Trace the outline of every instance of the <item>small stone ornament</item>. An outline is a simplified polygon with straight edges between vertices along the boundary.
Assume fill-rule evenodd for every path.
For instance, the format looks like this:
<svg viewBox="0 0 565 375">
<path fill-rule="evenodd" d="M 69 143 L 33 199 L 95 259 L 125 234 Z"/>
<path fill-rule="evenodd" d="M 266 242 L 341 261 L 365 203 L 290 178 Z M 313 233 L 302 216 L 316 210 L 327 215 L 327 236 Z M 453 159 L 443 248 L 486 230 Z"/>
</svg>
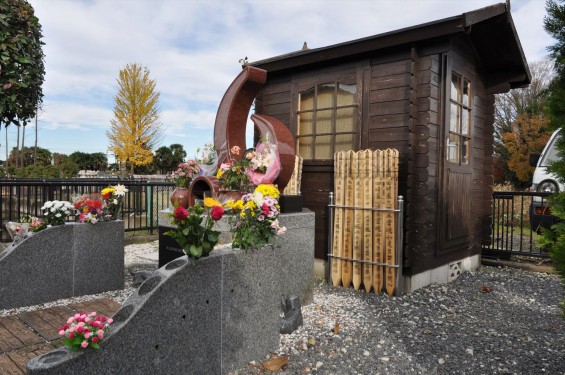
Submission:
<svg viewBox="0 0 565 375">
<path fill-rule="evenodd" d="M 303 319 L 299 297 L 295 295 L 291 295 L 286 298 L 284 305 L 284 316 L 281 320 L 280 334 L 289 334 L 295 331 L 299 326 L 303 325 Z"/>
</svg>

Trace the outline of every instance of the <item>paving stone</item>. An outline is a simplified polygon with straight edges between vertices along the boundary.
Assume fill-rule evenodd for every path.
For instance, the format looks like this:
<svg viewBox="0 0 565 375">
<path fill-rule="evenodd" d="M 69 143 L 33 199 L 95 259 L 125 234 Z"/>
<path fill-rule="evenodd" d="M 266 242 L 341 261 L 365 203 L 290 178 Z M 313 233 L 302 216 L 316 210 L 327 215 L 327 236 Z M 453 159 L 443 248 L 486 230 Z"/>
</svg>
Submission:
<svg viewBox="0 0 565 375">
<path fill-rule="evenodd" d="M 70 316 L 75 314 L 75 311 L 65 306 L 57 306 L 51 308 L 29 312 L 23 312 L 15 316 L 29 326 L 48 342 L 59 338 L 59 328 L 65 324 Z"/>
</svg>

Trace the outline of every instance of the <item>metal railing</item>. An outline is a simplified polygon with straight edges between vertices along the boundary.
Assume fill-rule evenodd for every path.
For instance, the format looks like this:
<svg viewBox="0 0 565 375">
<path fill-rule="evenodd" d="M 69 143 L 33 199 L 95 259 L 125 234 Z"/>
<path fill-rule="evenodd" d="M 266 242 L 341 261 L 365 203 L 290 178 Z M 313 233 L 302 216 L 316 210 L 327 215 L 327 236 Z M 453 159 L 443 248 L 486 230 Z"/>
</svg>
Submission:
<svg viewBox="0 0 565 375">
<path fill-rule="evenodd" d="M 483 246 L 482 253 L 483 257 L 509 258 L 516 255 L 544 258 L 549 257 L 548 253 L 540 244 L 539 234 L 543 227 L 550 227 L 556 220 L 551 214 L 547 199 L 550 193 L 526 192 L 496 191 L 493 196 L 491 235 L 491 243 Z"/>
<path fill-rule="evenodd" d="M 152 182 L 135 180 L 75 179 L 19 179 L 17 180 L 0 180 L 0 219 L 3 242 L 10 240 L 4 224 L 10 221 L 18 221 L 21 217 L 29 215 L 38 217 L 42 216 L 41 208 L 46 201 L 58 200 L 73 201 L 73 197 L 80 195 L 98 193 L 105 187 L 119 183 L 125 186 L 129 190 L 124 199 L 123 206 L 119 216 L 124 221 L 125 231 L 148 231 L 150 235 L 158 230 L 158 213 L 170 206 L 169 197 L 175 186 L 169 182 Z"/>
<path fill-rule="evenodd" d="M 328 234 L 329 249 L 327 254 L 329 266 L 327 278 L 331 285 L 332 269 L 332 260 L 335 259 L 343 260 L 354 263 L 366 264 L 396 269 L 395 292 L 396 296 L 402 295 L 403 291 L 402 276 L 402 255 L 404 232 L 403 224 L 404 216 L 404 201 L 402 196 L 397 196 L 398 204 L 398 209 L 390 208 L 356 207 L 357 206 L 337 205 L 334 204 L 334 193 L 330 191 L 328 209 L 329 207 Z M 353 211 L 358 210 L 368 210 L 374 212 L 390 213 L 395 215 L 396 225 L 395 255 L 396 263 L 394 264 L 366 260 L 340 256 L 333 253 L 334 222 L 335 212 L 335 208 L 348 209 Z M 384 253 L 385 249 L 380 250 Z M 376 292 L 381 294 L 381 291 Z"/>
</svg>

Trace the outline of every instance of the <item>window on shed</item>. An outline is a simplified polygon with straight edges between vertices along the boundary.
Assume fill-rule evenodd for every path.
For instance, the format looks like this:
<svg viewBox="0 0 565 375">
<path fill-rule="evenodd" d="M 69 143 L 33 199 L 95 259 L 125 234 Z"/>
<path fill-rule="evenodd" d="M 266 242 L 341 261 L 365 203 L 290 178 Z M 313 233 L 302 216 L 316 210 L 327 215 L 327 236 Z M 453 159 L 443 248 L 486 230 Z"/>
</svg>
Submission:
<svg viewBox="0 0 565 375">
<path fill-rule="evenodd" d="M 469 79 L 455 72 L 452 71 L 450 85 L 450 102 L 449 131 L 447 139 L 447 161 L 457 164 L 469 164 L 470 140 L 471 118 L 471 83 Z"/>
<path fill-rule="evenodd" d="M 356 132 L 357 85 L 341 83 L 336 81 L 316 85 L 299 93 L 297 117 L 297 153 L 307 160 L 320 160 L 333 159 L 334 152 L 354 149 L 355 136 Z"/>
</svg>

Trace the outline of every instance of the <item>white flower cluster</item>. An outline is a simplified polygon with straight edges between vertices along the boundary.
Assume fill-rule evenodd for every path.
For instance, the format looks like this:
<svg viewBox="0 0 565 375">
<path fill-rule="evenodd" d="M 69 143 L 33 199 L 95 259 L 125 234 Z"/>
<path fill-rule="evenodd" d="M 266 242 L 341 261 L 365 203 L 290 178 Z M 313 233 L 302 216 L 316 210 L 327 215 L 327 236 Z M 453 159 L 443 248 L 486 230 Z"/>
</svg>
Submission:
<svg viewBox="0 0 565 375">
<path fill-rule="evenodd" d="M 56 200 L 52 201 L 47 201 L 41 208 L 45 216 L 54 216 L 58 218 L 65 216 L 66 217 L 70 215 L 74 210 L 74 206 L 70 202 L 66 201 L 61 201 Z"/>
</svg>

